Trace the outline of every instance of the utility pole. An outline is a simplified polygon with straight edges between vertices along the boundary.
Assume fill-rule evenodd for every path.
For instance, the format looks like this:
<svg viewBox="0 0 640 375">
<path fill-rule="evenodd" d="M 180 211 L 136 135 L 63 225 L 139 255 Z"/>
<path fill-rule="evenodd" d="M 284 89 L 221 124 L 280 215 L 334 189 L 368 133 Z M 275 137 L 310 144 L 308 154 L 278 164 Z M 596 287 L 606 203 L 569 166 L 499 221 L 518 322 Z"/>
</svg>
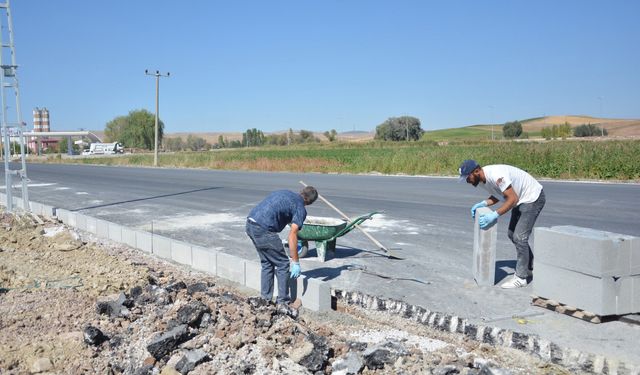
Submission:
<svg viewBox="0 0 640 375">
<path fill-rule="evenodd" d="M 157 70 L 153 73 L 149 73 L 147 69 L 144 74 L 154 76 L 156 77 L 156 101 L 155 122 L 155 126 L 154 149 L 154 166 L 158 167 L 158 133 L 159 111 L 159 81 L 160 77 L 169 77 L 170 73 L 168 72 L 164 75 Z"/>
<path fill-rule="evenodd" d="M 493 123 L 494 121 L 493 116 L 493 112 L 494 106 L 492 105 L 489 106 L 490 110 L 490 114 L 491 128 L 491 136 L 492 142 L 494 139 L 494 128 Z"/>
<path fill-rule="evenodd" d="M 17 176 L 22 186 L 22 193 L 23 207 L 24 211 L 30 211 L 28 191 L 28 184 L 25 153 L 25 142 L 23 134 L 26 124 L 22 119 L 20 103 L 20 91 L 16 73 L 17 67 L 12 18 L 11 14 L 10 1 L 6 0 L 4 3 L 0 3 L 0 17 L 3 31 L 5 28 L 4 24 L 6 20 L 7 33 L 2 32 L 0 38 L 0 97 L 2 115 L 1 120 L 5 173 L 6 207 L 8 212 L 13 212 L 13 178 Z M 20 157 L 21 165 L 20 169 L 11 169 L 10 165 L 11 153 L 11 138 L 17 139 L 20 145 Z M 14 105 L 15 112 L 14 116 L 10 116 L 8 110 L 10 104 Z M 9 61 L 5 61 L 4 57 L 9 57 Z"/>
</svg>

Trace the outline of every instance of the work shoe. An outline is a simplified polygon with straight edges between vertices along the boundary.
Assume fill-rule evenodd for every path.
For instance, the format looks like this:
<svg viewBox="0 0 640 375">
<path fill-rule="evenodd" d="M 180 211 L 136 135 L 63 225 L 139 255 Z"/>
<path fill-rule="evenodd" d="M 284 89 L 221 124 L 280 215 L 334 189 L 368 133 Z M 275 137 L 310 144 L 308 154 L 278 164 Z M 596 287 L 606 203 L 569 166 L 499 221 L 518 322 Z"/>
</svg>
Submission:
<svg viewBox="0 0 640 375">
<path fill-rule="evenodd" d="M 501 283 L 501 288 L 506 289 L 510 289 L 524 287 L 528 284 L 526 279 L 523 279 L 514 274 L 511 279 L 510 279 L 502 284 Z"/>
</svg>

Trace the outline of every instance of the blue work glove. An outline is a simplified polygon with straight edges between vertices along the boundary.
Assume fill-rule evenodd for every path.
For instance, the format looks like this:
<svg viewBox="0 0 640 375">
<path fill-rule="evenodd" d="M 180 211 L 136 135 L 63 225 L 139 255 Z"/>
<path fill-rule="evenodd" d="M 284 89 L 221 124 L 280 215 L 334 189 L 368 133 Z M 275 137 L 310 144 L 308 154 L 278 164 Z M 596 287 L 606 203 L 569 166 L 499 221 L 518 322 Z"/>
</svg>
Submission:
<svg viewBox="0 0 640 375">
<path fill-rule="evenodd" d="M 300 275 L 301 270 L 299 262 L 292 262 L 291 264 L 290 273 L 290 277 L 293 278 L 298 278 Z"/>
<path fill-rule="evenodd" d="M 475 219 L 476 208 L 477 209 L 483 207 L 487 207 L 487 204 L 485 200 L 482 201 L 477 203 L 473 205 L 470 211 L 471 211 L 471 217 Z"/>
<path fill-rule="evenodd" d="M 482 214 L 479 218 L 479 225 L 481 229 L 485 229 L 490 226 L 494 224 L 497 220 L 499 216 L 499 214 L 495 211 L 490 212 L 492 213 Z"/>
</svg>

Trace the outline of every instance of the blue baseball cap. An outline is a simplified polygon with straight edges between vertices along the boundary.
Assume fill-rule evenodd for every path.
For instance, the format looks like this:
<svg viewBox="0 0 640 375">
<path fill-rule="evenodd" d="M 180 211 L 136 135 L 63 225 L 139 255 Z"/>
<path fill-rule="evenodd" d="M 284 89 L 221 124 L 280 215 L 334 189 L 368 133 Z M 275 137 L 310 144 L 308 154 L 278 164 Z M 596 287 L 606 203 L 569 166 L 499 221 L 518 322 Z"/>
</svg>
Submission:
<svg viewBox="0 0 640 375">
<path fill-rule="evenodd" d="M 468 175 L 472 173 L 479 165 L 476 161 L 471 159 L 467 159 L 462 162 L 459 168 L 459 172 L 460 176 L 458 182 L 462 182 L 467 180 Z"/>
</svg>

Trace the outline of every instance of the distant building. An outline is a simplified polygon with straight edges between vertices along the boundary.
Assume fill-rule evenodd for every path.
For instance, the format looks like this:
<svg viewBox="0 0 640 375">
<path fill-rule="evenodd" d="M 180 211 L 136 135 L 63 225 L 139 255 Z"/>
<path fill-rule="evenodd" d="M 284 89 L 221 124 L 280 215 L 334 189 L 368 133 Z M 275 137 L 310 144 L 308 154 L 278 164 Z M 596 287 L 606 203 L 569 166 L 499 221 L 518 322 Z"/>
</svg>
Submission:
<svg viewBox="0 0 640 375">
<path fill-rule="evenodd" d="M 49 112 L 47 108 L 39 108 L 35 107 L 33 111 L 33 120 L 34 132 L 47 132 L 47 133 L 51 131 L 50 123 L 50 119 Z M 32 137 L 28 143 L 28 148 L 33 152 L 39 153 L 38 151 L 39 149 L 44 150 L 48 149 L 50 145 L 51 146 L 56 145 L 59 141 L 56 139 L 51 139 L 47 137 L 41 137 L 38 140 L 36 137 Z M 38 142 L 40 143 L 40 147 L 38 146 Z"/>
<path fill-rule="evenodd" d="M 49 111 L 45 108 L 40 109 L 36 107 L 33 111 L 33 116 L 34 132 L 50 132 L 50 126 Z"/>
</svg>

